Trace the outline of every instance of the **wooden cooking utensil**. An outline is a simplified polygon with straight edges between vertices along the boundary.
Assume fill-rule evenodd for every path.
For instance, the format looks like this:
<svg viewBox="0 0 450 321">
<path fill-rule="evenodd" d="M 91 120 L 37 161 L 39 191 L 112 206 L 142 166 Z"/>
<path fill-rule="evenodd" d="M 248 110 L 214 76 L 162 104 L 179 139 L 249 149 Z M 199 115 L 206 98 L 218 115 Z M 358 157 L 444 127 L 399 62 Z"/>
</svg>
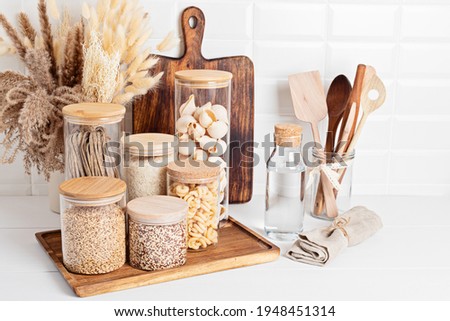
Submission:
<svg viewBox="0 0 450 321">
<path fill-rule="evenodd" d="M 338 75 L 332 82 L 327 94 L 326 100 L 328 111 L 328 126 L 325 150 L 325 152 L 332 152 L 334 148 L 338 126 L 344 114 L 352 88 L 351 83 L 345 75 Z M 320 180 L 318 187 L 316 196 L 317 210 L 316 214 L 320 214 L 323 209 L 323 196 L 322 183 Z"/>
<path fill-rule="evenodd" d="M 338 126 L 344 114 L 350 94 L 352 90 L 352 86 L 348 78 L 344 75 L 338 75 L 332 82 L 328 91 L 326 99 L 329 120 L 328 123 L 327 137 L 325 149 L 326 152 L 332 152 L 334 149 L 334 147 Z"/>
<path fill-rule="evenodd" d="M 150 132 L 174 134 L 175 120 L 174 109 L 174 75 L 176 71 L 187 69 L 212 69 L 228 71 L 233 74 L 230 119 L 230 143 L 228 147 L 230 151 L 229 172 L 229 203 L 242 203 L 250 201 L 252 195 L 253 175 L 254 93 L 254 69 L 252 61 L 246 56 L 238 56 L 209 59 L 204 58 L 201 50 L 205 24 L 205 17 L 202 11 L 196 7 L 188 7 L 182 12 L 181 23 L 185 46 L 185 53 L 179 58 L 157 56 L 159 62 L 152 71 L 156 74 L 163 71 L 163 76 L 158 87 L 135 101 L 133 105 L 133 133 L 146 133 Z M 190 21 L 194 22 L 191 26 Z"/>
<path fill-rule="evenodd" d="M 314 141 L 319 148 L 322 148 L 318 127 L 318 123 L 326 117 L 327 111 L 325 95 L 319 72 L 317 71 L 312 71 L 288 76 L 289 83 L 295 114 L 298 119 L 311 124 L 311 127 Z M 333 189 L 330 182 L 321 170 L 321 178 L 324 194 L 325 204 L 327 211 L 331 215 L 337 215 L 337 208 L 335 200 L 333 196 Z"/>
<path fill-rule="evenodd" d="M 377 75 L 373 75 L 372 78 L 365 83 L 361 95 L 361 102 L 363 114 L 361 119 L 358 125 L 355 133 L 347 150 L 347 151 L 352 152 L 361 134 L 362 129 L 366 122 L 369 115 L 380 107 L 384 103 L 386 96 L 386 91 L 385 87 L 383 83 Z M 371 92 L 377 92 L 378 96 L 374 99 L 371 99 L 370 96 Z"/>
<path fill-rule="evenodd" d="M 346 150 L 354 134 L 358 120 L 359 111 L 360 105 L 360 99 L 366 66 L 360 63 L 357 68 L 352 91 L 343 117 L 338 142 L 335 149 L 336 152 L 341 154 Z"/>
</svg>

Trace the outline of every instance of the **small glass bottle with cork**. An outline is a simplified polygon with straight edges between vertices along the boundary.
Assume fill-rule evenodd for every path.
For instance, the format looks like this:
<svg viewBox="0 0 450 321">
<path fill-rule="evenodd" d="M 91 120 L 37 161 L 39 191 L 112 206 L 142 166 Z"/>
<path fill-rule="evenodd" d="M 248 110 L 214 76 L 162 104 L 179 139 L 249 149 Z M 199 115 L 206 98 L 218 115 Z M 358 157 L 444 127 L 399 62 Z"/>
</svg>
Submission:
<svg viewBox="0 0 450 321">
<path fill-rule="evenodd" d="M 304 208 L 305 166 L 301 154 L 302 127 L 295 124 L 277 124 L 275 127 L 275 148 L 272 153 L 267 162 L 267 171 L 265 212 L 264 229 L 266 234 L 271 238 L 283 241 L 294 240 L 298 238 L 298 234 L 303 230 Z"/>
</svg>

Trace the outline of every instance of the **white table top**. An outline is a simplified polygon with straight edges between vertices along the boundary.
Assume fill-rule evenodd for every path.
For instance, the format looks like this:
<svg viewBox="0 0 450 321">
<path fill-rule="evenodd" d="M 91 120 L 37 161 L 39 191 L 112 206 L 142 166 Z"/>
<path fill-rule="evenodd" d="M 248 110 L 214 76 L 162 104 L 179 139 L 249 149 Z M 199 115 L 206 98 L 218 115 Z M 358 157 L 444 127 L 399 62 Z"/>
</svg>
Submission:
<svg viewBox="0 0 450 321">
<path fill-rule="evenodd" d="M 427 197 L 361 196 L 354 198 L 354 205 L 364 205 L 376 211 L 383 218 L 384 228 L 364 243 L 346 250 L 334 261 L 325 267 L 316 267 L 294 262 L 284 257 L 290 243 L 274 242 L 281 247 L 282 254 L 278 260 L 270 263 L 210 274 L 81 299 L 74 294 L 35 238 L 36 232 L 59 228 L 59 216 L 49 211 L 47 197 L 1 197 L 0 220 L 0 300 L 196 300 L 450 300 L 450 199 L 446 197 Z M 249 204 L 231 206 L 230 214 L 257 232 L 262 233 L 263 215 L 263 196 L 255 196 Z M 306 217 L 304 229 L 311 229 L 328 223 Z"/>
</svg>

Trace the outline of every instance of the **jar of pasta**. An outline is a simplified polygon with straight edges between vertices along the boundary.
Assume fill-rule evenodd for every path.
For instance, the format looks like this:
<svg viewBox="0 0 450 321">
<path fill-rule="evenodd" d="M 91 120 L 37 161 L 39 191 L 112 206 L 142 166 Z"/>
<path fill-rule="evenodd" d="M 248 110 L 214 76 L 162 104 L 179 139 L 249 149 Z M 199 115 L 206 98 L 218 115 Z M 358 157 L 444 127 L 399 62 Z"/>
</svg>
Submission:
<svg viewBox="0 0 450 321">
<path fill-rule="evenodd" d="M 68 179 L 87 176 L 101 176 L 118 178 L 122 178 L 122 162 L 123 148 L 122 144 L 124 132 L 124 123 L 125 107 L 121 105 L 109 103 L 81 103 L 65 106 L 62 110 L 64 121 L 65 168 L 65 178 Z"/>
<path fill-rule="evenodd" d="M 172 135 L 156 133 L 147 133 L 143 134 L 136 134 L 125 137 L 125 158 L 124 171 L 127 184 L 128 202 L 136 198 L 157 195 L 165 195 L 167 187 L 166 178 L 167 177 L 166 170 L 168 163 L 174 161 L 174 146 L 175 137 Z"/>
<path fill-rule="evenodd" d="M 187 218 L 188 234 L 188 249 L 193 250 L 203 250 L 210 246 L 217 244 L 218 240 L 219 206 L 219 187 L 220 165 L 206 161 L 201 161 L 187 160 L 185 161 L 178 161 L 170 163 L 167 168 L 168 182 L 168 195 L 178 197 L 184 200 L 188 203 L 188 214 Z"/>
<path fill-rule="evenodd" d="M 186 220 L 188 208 L 187 202 L 175 197 L 167 196 L 151 196 L 145 197 L 137 198 L 127 204 L 129 240 L 129 257 L 130 265 L 136 268 L 144 270 L 160 270 L 180 266 L 186 263 L 187 246 L 186 242 L 187 232 L 187 227 Z"/>
<path fill-rule="evenodd" d="M 175 132 L 178 138 L 178 152 L 180 159 L 189 158 L 196 160 L 207 160 L 211 162 L 218 163 L 221 167 L 219 190 L 220 211 L 219 216 L 220 220 L 226 220 L 228 215 L 229 192 L 228 187 L 229 170 L 231 158 L 229 146 L 230 142 L 230 130 L 231 88 L 233 73 L 221 70 L 195 69 L 193 70 L 180 70 L 175 73 Z"/>
<path fill-rule="evenodd" d="M 124 206 L 125 208 L 125 194 L 126 186 L 125 182 L 119 179 L 106 177 L 82 177 L 65 181 L 59 186 L 61 205 L 61 233 L 63 262 L 66 268 L 73 273 L 88 274 L 101 274 L 117 270 L 126 262 L 126 231 Z"/>
</svg>

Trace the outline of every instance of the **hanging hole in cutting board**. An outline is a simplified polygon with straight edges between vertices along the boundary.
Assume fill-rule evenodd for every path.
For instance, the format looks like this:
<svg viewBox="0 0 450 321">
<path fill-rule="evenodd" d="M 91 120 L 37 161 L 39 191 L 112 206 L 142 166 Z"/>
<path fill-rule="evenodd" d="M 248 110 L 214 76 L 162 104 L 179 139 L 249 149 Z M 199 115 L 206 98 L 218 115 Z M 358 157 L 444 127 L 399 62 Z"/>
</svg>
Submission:
<svg viewBox="0 0 450 321">
<path fill-rule="evenodd" d="M 368 95 L 369 99 L 373 101 L 377 100 L 379 96 L 379 92 L 375 89 L 373 89 L 369 91 Z"/>
<path fill-rule="evenodd" d="M 197 25 L 198 21 L 196 17 L 195 16 L 191 16 L 188 21 L 189 23 L 189 25 L 191 29 L 195 29 Z"/>
</svg>

